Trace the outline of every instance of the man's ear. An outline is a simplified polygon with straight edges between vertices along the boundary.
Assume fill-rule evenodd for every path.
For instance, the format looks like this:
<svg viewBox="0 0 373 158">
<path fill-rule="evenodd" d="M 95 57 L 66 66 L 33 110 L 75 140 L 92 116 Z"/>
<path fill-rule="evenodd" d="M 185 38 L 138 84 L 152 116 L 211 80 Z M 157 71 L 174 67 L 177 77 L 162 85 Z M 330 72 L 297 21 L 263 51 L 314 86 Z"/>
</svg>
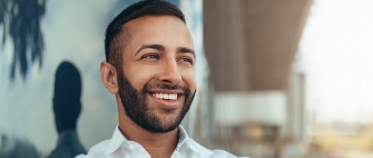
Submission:
<svg viewBox="0 0 373 158">
<path fill-rule="evenodd" d="M 114 66 L 107 62 L 103 61 L 102 63 L 101 61 L 100 68 L 101 78 L 104 85 L 111 93 L 116 94 L 117 94 L 119 90 L 118 89 L 117 75 L 118 75 Z"/>
</svg>

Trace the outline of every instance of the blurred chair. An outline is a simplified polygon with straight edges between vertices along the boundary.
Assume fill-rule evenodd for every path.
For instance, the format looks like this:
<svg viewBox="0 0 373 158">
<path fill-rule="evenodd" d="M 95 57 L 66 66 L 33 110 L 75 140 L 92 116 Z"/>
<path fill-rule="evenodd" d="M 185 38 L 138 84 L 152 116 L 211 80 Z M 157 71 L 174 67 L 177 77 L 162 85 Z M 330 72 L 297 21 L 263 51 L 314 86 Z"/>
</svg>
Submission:
<svg viewBox="0 0 373 158">
<path fill-rule="evenodd" d="M 53 109 L 54 115 L 56 128 L 59 135 L 57 145 L 55 149 L 51 153 L 47 158 L 69 158 L 74 157 L 80 154 L 87 154 L 84 148 L 80 143 L 76 129 L 77 120 L 80 114 L 81 110 L 81 103 L 80 101 L 82 85 L 81 78 L 80 74 L 77 68 L 70 62 L 64 61 L 59 66 L 56 72 L 55 79 L 54 91 L 53 104 Z"/>
</svg>

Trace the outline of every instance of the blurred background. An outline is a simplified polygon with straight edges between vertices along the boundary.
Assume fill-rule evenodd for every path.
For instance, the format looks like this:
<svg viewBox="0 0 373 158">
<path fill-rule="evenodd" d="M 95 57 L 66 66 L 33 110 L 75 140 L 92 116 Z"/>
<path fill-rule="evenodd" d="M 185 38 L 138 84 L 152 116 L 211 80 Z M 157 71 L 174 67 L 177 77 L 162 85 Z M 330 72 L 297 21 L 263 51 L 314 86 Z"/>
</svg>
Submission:
<svg viewBox="0 0 373 158">
<path fill-rule="evenodd" d="M 198 85 L 198 91 L 190 111 L 182 123 L 192 138 L 211 149 L 224 149 L 238 156 L 242 155 L 254 158 L 356 158 L 373 157 L 373 1 L 369 0 L 168 0 L 183 10 L 194 41 L 197 58 L 196 68 Z M 76 129 L 82 146 L 87 150 L 104 139 L 110 139 L 117 122 L 117 109 L 115 99 L 100 82 L 99 63 L 105 59 L 103 42 L 105 30 L 109 22 L 121 11 L 139 0 L 78 0 L 51 1 L 47 0 L 0 0 L 0 157 L 26 157 L 46 157 L 53 151 L 58 143 L 58 134 L 55 123 L 55 105 L 57 67 L 64 62 L 70 63 L 78 70 L 81 92 L 80 96 L 81 110 Z"/>
</svg>

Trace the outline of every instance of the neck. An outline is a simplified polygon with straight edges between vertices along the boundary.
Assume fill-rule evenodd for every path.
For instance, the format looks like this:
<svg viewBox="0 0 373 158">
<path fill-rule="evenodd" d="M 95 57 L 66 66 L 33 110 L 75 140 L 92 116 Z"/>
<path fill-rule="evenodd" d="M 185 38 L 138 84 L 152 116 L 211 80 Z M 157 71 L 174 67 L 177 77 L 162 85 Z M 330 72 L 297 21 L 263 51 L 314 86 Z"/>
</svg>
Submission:
<svg viewBox="0 0 373 158">
<path fill-rule="evenodd" d="M 141 127 L 134 122 L 126 115 L 124 111 L 123 106 L 119 105 L 118 109 L 119 111 L 119 128 L 122 134 L 129 140 L 135 141 L 136 142 L 142 145 L 142 146 L 149 154 L 152 158 L 165 157 L 171 157 L 177 145 L 179 137 L 178 133 L 180 128 L 176 128 L 175 130 L 165 133 L 154 133 L 147 130 Z"/>
</svg>

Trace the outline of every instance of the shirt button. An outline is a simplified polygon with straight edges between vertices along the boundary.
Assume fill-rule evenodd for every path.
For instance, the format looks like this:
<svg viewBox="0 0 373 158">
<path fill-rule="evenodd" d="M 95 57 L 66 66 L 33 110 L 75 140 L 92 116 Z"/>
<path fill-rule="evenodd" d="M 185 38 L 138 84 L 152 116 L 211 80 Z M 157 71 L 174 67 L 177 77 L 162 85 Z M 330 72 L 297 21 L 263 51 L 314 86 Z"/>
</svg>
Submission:
<svg viewBox="0 0 373 158">
<path fill-rule="evenodd" d="M 129 147 L 130 150 L 132 150 L 136 147 L 132 144 L 130 144 Z"/>
</svg>

